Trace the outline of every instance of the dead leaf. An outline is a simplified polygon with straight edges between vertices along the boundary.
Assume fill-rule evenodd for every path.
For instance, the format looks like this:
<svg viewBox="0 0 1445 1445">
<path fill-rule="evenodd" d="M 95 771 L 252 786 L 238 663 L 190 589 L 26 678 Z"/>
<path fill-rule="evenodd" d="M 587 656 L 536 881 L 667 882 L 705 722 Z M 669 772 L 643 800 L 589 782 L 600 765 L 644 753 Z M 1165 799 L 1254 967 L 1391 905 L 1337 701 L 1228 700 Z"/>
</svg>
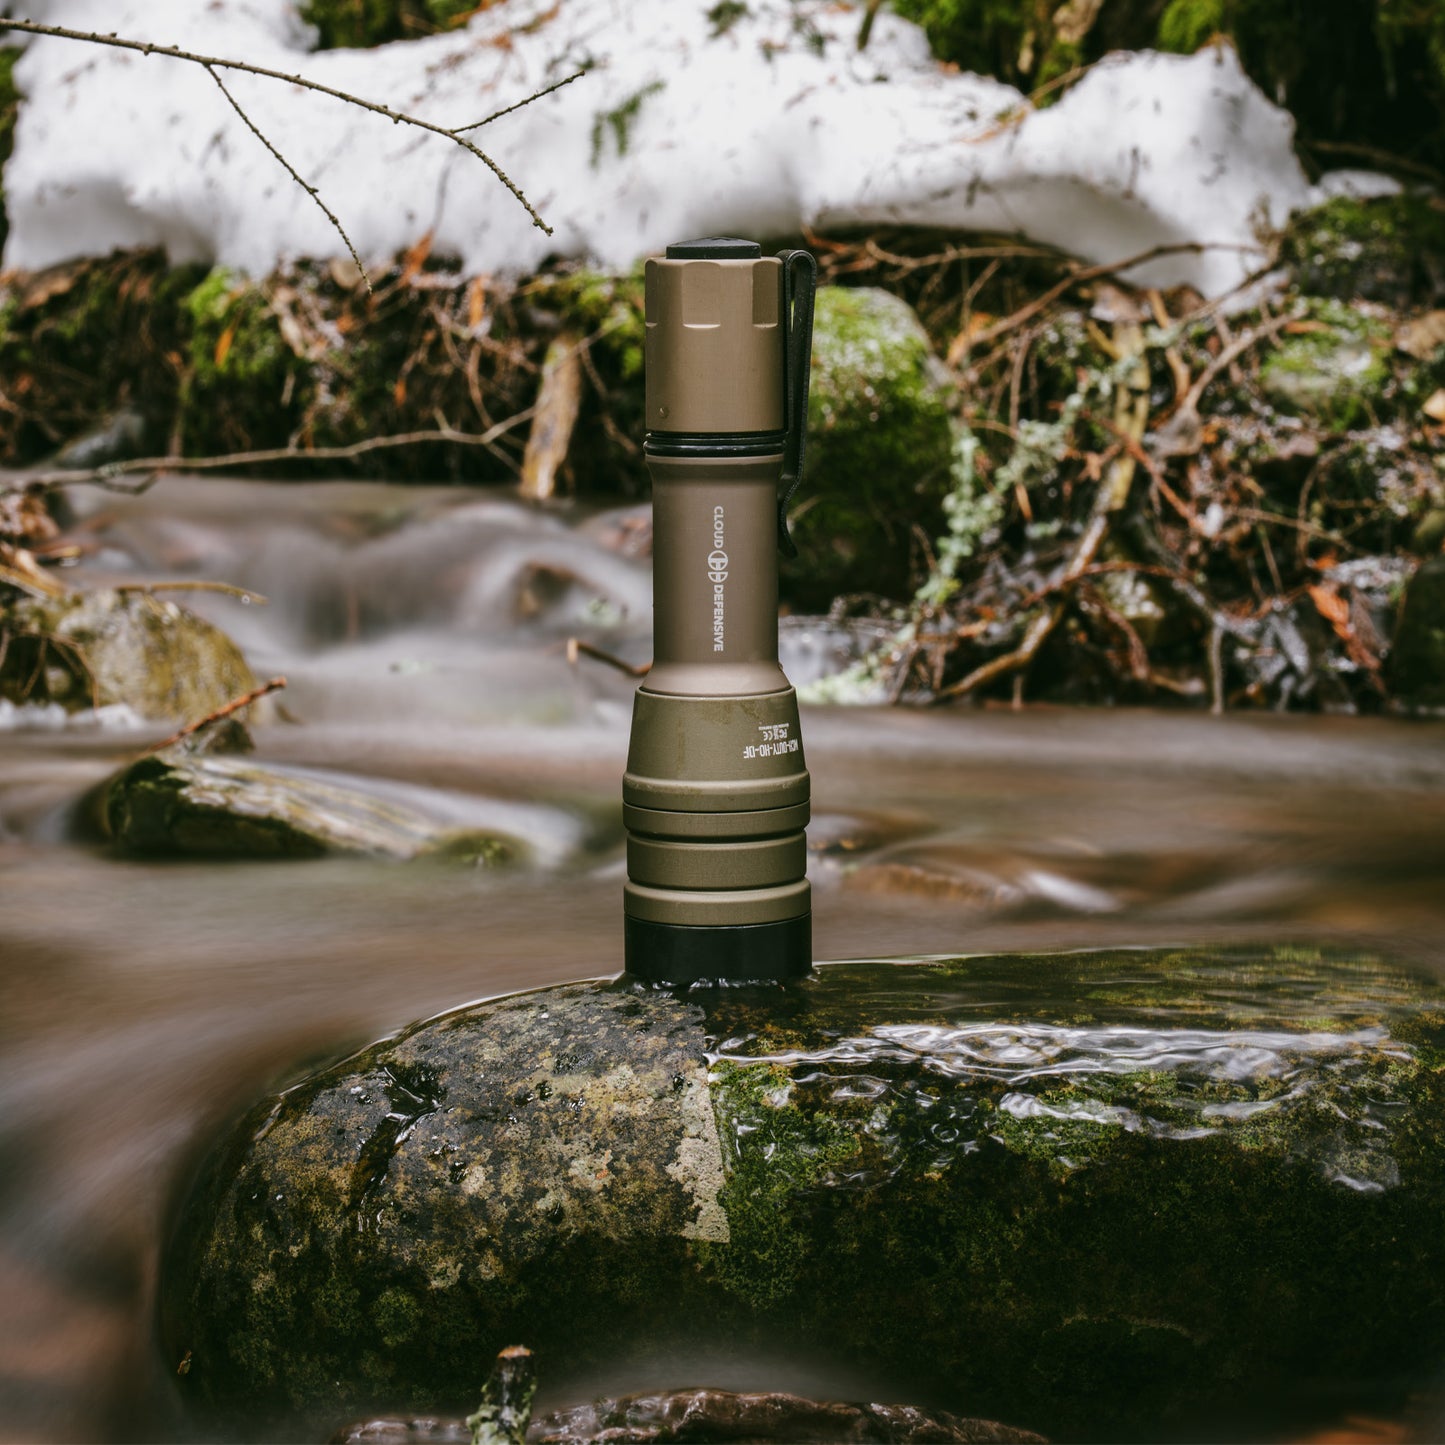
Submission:
<svg viewBox="0 0 1445 1445">
<path fill-rule="evenodd" d="M 222 333 L 217 342 L 214 352 L 214 364 L 219 369 L 223 367 L 235 339 L 238 323 L 233 321 Z"/>
<path fill-rule="evenodd" d="M 476 276 L 469 284 L 467 301 L 468 309 L 468 329 L 475 331 L 481 326 L 486 314 L 487 280 L 486 276 Z"/>
<path fill-rule="evenodd" d="M 1325 585 L 1310 585 L 1307 590 L 1317 610 L 1324 619 L 1329 622 L 1341 639 L 1348 642 L 1352 634 L 1349 623 L 1349 608 L 1347 603 L 1335 588 Z"/>
<path fill-rule="evenodd" d="M 393 396 L 395 405 L 399 408 L 404 406 L 407 394 L 407 385 L 405 375 L 400 375 L 394 385 Z"/>
<path fill-rule="evenodd" d="M 410 282 L 421 270 L 429 256 L 433 245 L 434 232 L 429 229 L 407 252 L 402 265 L 400 280 L 403 284 Z"/>
<path fill-rule="evenodd" d="M 1434 421 L 1445 424 L 1445 388 L 1439 388 L 1423 404 L 1422 409 L 1425 415 Z"/>
<path fill-rule="evenodd" d="M 1445 310 L 1433 310 L 1403 323 L 1395 332 L 1395 343 L 1398 350 L 1417 359 L 1426 359 L 1445 343 Z"/>
</svg>

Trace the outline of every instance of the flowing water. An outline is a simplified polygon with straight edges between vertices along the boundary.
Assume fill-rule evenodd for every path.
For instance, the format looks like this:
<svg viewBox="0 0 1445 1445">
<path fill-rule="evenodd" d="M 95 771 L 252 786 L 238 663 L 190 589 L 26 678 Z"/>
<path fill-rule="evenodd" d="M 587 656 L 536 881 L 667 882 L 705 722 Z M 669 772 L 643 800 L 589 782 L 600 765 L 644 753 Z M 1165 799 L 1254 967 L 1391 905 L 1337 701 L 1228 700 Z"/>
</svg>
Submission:
<svg viewBox="0 0 1445 1445">
<path fill-rule="evenodd" d="M 510 870 L 354 861 L 259 864 L 124 861 L 84 835 L 82 797 L 121 762 L 168 731 L 115 718 L 84 727 L 4 709 L 0 714 L 0 1437 L 12 1439 L 160 1438 L 179 1430 L 152 1325 L 159 1257 L 177 1192 L 207 1139 L 278 1078 L 464 1000 L 619 970 L 623 843 L 619 794 L 633 680 L 596 661 L 568 662 L 566 640 L 576 635 L 635 662 L 647 658 L 650 604 L 645 512 L 554 515 L 478 494 L 358 485 L 281 485 L 172 479 L 133 499 L 97 494 L 82 506 L 75 527 L 91 544 L 75 575 L 84 581 L 224 579 L 268 601 L 198 591 L 184 599 L 241 641 L 258 677 L 288 676 L 276 719 L 258 730 L 258 757 L 501 831 L 526 845 L 528 862 Z M 1445 725 L 1377 719 L 1031 710 L 804 712 L 804 734 L 814 786 L 815 953 L 831 959 L 1255 939 L 1348 942 L 1445 976 Z M 846 1396 L 849 1385 L 806 1361 L 676 1361 L 658 1386 L 785 1387 Z M 848 645 L 822 625 L 786 626 L 784 665 L 802 682 Z"/>
</svg>

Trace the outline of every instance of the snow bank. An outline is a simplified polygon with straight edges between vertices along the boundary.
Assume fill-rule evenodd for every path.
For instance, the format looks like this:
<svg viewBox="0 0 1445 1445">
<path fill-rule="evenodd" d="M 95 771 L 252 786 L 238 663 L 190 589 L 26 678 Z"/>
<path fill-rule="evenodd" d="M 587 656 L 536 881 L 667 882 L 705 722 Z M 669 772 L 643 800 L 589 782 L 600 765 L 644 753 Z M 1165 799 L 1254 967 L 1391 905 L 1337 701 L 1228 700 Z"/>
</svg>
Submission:
<svg viewBox="0 0 1445 1445">
<path fill-rule="evenodd" d="M 286 84 L 230 73 L 226 83 L 262 129 L 339 215 L 365 258 L 388 258 L 431 229 L 437 251 L 457 255 L 468 273 L 525 273 L 553 252 L 620 268 L 675 239 L 710 232 L 777 235 L 863 223 L 914 223 L 1018 233 L 1095 261 L 1116 261 L 1156 245 L 1205 241 L 1213 249 L 1156 260 L 1133 278 L 1221 293 L 1261 262 L 1260 238 L 1312 195 L 1291 147 L 1292 120 L 1254 88 L 1227 47 L 1187 57 L 1142 53 L 1108 58 L 1052 108 L 1033 113 L 1011 86 L 938 66 L 916 27 L 880 13 L 867 51 L 856 51 L 859 11 L 824 0 L 758 0 L 723 34 L 713 35 L 708 0 L 503 0 L 456 32 L 364 51 L 309 52 L 314 37 L 285 0 L 30 0 L 29 17 L 143 38 L 295 72 L 452 126 L 480 118 L 587 63 L 585 79 L 474 134 L 556 229 L 548 239 L 480 162 L 451 144 Z M 11 221 L 5 264 L 29 269 L 122 246 L 163 244 L 174 260 L 203 259 L 262 274 L 284 257 L 345 254 L 336 232 L 230 109 L 208 74 L 184 63 L 43 38 L 31 44 L 16 73 L 26 100 L 4 182 Z"/>
</svg>

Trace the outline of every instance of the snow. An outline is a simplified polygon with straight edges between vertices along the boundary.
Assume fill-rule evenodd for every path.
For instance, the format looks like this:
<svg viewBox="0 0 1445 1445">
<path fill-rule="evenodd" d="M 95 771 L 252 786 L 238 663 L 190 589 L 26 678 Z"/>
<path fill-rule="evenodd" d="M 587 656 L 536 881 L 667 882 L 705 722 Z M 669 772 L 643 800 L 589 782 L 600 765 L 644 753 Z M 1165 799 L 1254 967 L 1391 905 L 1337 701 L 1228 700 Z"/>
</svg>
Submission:
<svg viewBox="0 0 1445 1445">
<path fill-rule="evenodd" d="M 223 78 L 254 121 L 338 214 L 366 261 L 387 259 L 432 231 L 434 252 L 456 256 L 467 274 L 521 274 L 560 254 L 619 269 L 681 237 L 718 232 L 770 237 L 884 222 L 1015 233 L 1097 262 L 1116 262 L 1156 246 L 1197 241 L 1209 249 L 1159 258 L 1130 273 L 1137 282 L 1193 285 L 1210 296 L 1230 289 L 1266 259 L 1260 240 L 1314 195 L 1292 151 L 1293 122 L 1249 81 L 1227 45 L 1184 57 L 1143 52 L 1106 58 L 1054 106 L 1036 111 L 1010 86 L 938 65 L 918 28 L 881 11 L 866 51 L 855 48 L 861 10 L 827 0 L 751 0 L 747 15 L 714 37 L 706 0 L 502 0 L 451 33 L 365 50 L 313 52 L 314 35 L 285 0 L 30 0 L 29 18 L 165 43 L 293 72 L 453 126 L 480 118 L 587 64 L 588 74 L 562 91 L 470 134 L 511 176 L 556 231 L 548 238 L 481 162 L 451 143 L 283 83 L 228 71 Z M 30 269 L 126 246 L 163 245 L 174 261 L 203 260 L 262 275 L 286 257 L 345 255 L 328 221 L 235 115 L 207 72 L 181 62 L 44 37 L 31 43 L 16 72 L 25 99 L 4 184 L 11 222 L 5 264 Z M 636 101 L 622 138 L 607 116 Z"/>
</svg>

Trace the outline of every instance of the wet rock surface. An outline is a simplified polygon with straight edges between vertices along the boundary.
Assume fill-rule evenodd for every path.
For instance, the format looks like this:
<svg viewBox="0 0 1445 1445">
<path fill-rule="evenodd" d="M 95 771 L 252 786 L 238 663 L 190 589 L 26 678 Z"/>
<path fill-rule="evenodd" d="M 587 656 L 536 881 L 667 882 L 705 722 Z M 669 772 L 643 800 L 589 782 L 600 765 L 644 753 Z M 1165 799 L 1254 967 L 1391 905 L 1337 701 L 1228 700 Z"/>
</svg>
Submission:
<svg viewBox="0 0 1445 1445">
<path fill-rule="evenodd" d="M 222 631 L 175 602 L 140 591 L 101 590 L 50 597 L 18 595 L 0 602 L 0 632 L 8 644 L 0 655 L 0 696 L 15 702 L 55 702 L 72 711 L 124 703 L 144 719 L 191 721 L 254 689 L 256 682 L 240 650 Z"/>
<path fill-rule="evenodd" d="M 146 855 L 267 859 L 349 854 L 405 860 L 427 857 L 450 859 L 496 867 L 516 859 L 521 847 L 515 840 L 460 826 L 405 799 L 393 799 L 361 791 L 352 780 L 317 769 L 288 767 L 234 755 L 234 750 L 173 747 L 131 763 L 102 787 L 98 805 L 104 834 L 124 852 Z"/>
<path fill-rule="evenodd" d="M 664 1442 L 896 1442 L 930 1442 L 934 1445 L 981 1445 L 985 1442 L 1041 1442 L 1042 1436 L 995 1422 L 921 1410 L 910 1406 L 820 1402 L 781 1392 L 752 1394 L 696 1389 L 599 1400 L 583 1406 L 550 1412 L 533 1420 L 526 1434 L 527 1445 L 585 1445 L 602 1440 L 614 1445 L 660 1445 Z M 363 1420 L 334 1434 L 333 1445 L 471 1445 L 471 1432 L 461 1419 L 423 1417 Z"/>
<path fill-rule="evenodd" d="M 1376 960 L 1276 949 L 1214 953 L 1147 951 L 828 966 L 792 989 L 668 995 L 603 983 L 566 986 L 470 1007 L 411 1028 L 258 1105 L 209 1161 L 187 1203 L 165 1273 L 164 1335 L 198 1418 L 265 1414 L 288 1437 L 367 1409 L 465 1413 L 479 1358 L 523 1340 L 551 1370 L 584 1370 L 634 1351 L 674 1351 L 702 1338 L 731 1350 L 801 1351 L 892 1373 L 899 1397 L 1074 1438 L 1156 1438 L 1162 1430 L 1255 1430 L 1424 1377 L 1445 1345 L 1438 1281 L 1445 1266 L 1445 991 Z"/>
</svg>

